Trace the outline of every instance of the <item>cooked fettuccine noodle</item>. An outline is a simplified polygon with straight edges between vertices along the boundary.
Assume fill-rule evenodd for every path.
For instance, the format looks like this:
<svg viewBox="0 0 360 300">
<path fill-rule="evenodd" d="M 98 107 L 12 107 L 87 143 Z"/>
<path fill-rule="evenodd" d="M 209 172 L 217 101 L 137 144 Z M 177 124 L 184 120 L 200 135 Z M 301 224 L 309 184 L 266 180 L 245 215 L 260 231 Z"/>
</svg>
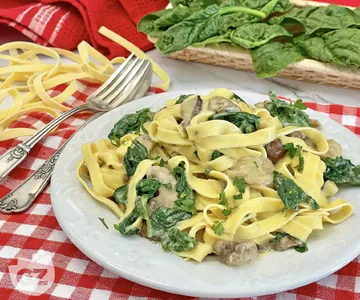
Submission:
<svg viewBox="0 0 360 300">
<path fill-rule="evenodd" d="M 212 253 L 219 255 L 221 261 L 232 266 L 254 262 L 261 251 L 282 250 L 295 247 L 300 252 L 307 250 L 306 242 L 312 233 L 323 229 L 325 223 L 340 224 L 352 214 L 352 206 L 342 199 L 328 200 L 339 191 L 335 183 L 324 179 L 325 165 L 323 159 L 328 156 L 341 156 L 333 153 L 334 140 L 330 143 L 317 128 L 290 125 L 271 114 L 264 105 L 250 106 L 228 89 L 216 89 L 207 96 L 187 95 L 167 102 L 165 107 L 152 116 L 149 111 L 141 111 L 127 118 L 125 127 L 121 119 L 107 139 L 83 145 L 81 149 L 83 157 L 77 168 L 78 179 L 91 196 L 111 209 L 119 218 L 119 223 L 114 226 L 123 235 L 138 234 L 160 242 L 163 248 L 185 258 L 200 261 Z"/>
</svg>

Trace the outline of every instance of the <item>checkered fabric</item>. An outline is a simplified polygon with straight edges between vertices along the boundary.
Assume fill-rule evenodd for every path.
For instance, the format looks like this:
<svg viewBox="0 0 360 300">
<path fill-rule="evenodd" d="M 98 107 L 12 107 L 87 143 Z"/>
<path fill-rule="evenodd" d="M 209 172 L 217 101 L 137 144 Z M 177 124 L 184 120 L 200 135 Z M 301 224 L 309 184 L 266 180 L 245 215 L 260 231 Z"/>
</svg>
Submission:
<svg viewBox="0 0 360 300">
<path fill-rule="evenodd" d="M 142 286 L 117 276 L 99 266 L 84 255 L 74 246 L 61 229 L 54 215 L 50 202 L 49 187 L 47 187 L 29 210 L 21 214 L 11 215 L 0 215 L 0 299 L 102 299 L 195 299 L 166 293 Z M 300 299 L 353 299 L 360 300 L 360 256 L 337 272 L 315 283 L 293 290 L 275 295 L 264 296 L 256 298 L 261 300 Z M 36 145 L 31 151 L 26 160 L 11 173 L 6 180 L 0 183 L 0 198 L 15 188 L 37 168 L 66 140 L 88 115 L 83 114 L 69 119 L 61 124 L 58 130 Z M 350 107 L 339 105 L 328 105 L 313 103 L 307 103 L 308 107 L 324 113 L 350 129 L 360 136 L 360 108 Z M 53 265 L 54 281 L 39 297 L 29 296 L 31 290 L 25 293 L 19 291 L 19 285 L 23 291 L 23 286 L 34 281 L 38 283 L 42 279 L 46 279 L 41 272 L 31 277 L 28 272 L 37 272 L 36 267 L 23 266 L 23 270 L 11 271 L 19 262 L 26 259 L 35 260 L 45 265 Z M 12 126 L 40 128 L 51 119 L 45 114 L 33 113 L 15 122 Z M 78 105 L 86 99 L 86 95 L 92 92 L 95 87 L 83 86 L 68 103 L 72 106 Z M 16 145 L 19 141 L 11 140 L 0 143 L 0 155 L 9 148 Z M 58 87 L 52 94 L 59 93 L 64 87 Z M 156 93 L 160 90 L 151 90 Z M 12 279 L 14 273 L 18 274 Z"/>
</svg>

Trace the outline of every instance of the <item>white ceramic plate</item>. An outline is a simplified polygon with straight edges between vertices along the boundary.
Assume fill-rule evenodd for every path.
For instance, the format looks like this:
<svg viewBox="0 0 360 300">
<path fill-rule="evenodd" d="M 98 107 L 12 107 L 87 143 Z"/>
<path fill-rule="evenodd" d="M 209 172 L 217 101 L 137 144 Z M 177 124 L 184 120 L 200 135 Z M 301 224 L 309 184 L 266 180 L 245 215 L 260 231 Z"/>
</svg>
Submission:
<svg viewBox="0 0 360 300">
<path fill-rule="evenodd" d="M 179 95 L 193 93 L 208 94 L 211 90 L 188 90 L 154 95 L 132 102 L 110 112 L 91 123 L 71 140 L 62 153 L 56 165 L 51 184 L 51 196 L 53 208 L 61 227 L 75 245 L 85 254 L 100 265 L 109 270 L 132 281 L 157 289 L 190 296 L 227 298 L 255 296 L 280 292 L 311 283 L 338 270 L 360 254 L 360 231 L 357 226 L 360 222 L 360 199 L 359 188 L 342 188 L 338 196 L 354 204 L 354 215 L 343 223 L 336 226 L 326 226 L 325 230 L 312 235 L 308 242 L 309 252 L 299 253 L 295 251 L 273 252 L 263 256 L 255 264 L 237 268 L 227 267 L 214 258 L 208 258 L 203 263 L 187 262 L 173 254 L 164 252 L 160 246 L 138 236 L 123 237 L 112 227 L 118 220 L 107 208 L 90 197 L 77 180 L 75 174 L 75 167 L 81 156 L 80 145 L 107 136 L 113 126 L 123 115 L 134 112 L 145 107 L 150 107 L 155 110 L 161 108 L 166 101 Z M 349 158 L 356 164 L 360 163 L 358 155 L 360 147 L 360 140 L 346 128 L 318 112 L 308 111 L 309 115 L 321 121 L 326 136 L 337 140 L 343 147 L 343 156 Z M 251 104 L 268 99 L 265 95 L 237 91 L 235 92 Z M 110 229 L 106 230 L 97 217 L 104 217 Z"/>
</svg>

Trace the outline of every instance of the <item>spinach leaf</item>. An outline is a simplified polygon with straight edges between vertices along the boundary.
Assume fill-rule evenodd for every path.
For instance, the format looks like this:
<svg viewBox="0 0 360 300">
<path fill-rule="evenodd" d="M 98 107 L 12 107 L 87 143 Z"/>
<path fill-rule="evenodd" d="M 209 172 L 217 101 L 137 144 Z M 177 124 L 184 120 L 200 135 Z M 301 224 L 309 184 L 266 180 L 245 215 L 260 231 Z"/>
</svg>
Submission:
<svg viewBox="0 0 360 300">
<path fill-rule="evenodd" d="M 213 151 L 211 156 L 211 160 L 214 160 L 224 155 L 224 154 L 217 150 Z"/>
<path fill-rule="evenodd" d="M 114 224 L 114 228 L 118 231 L 124 236 L 137 234 L 139 231 L 139 229 L 135 227 L 134 228 L 130 228 L 130 226 L 134 224 L 134 222 L 138 219 L 139 215 L 138 209 L 136 206 L 129 216 L 126 217 L 122 222 L 118 224 Z"/>
<path fill-rule="evenodd" d="M 318 37 L 312 37 L 302 36 L 295 39 L 295 43 L 305 52 L 308 57 L 326 63 L 331 63 L 350 68 L 360 68 L 360 30 L 353 28 L 344 28 L 346 29 L 335 30 L 322 35 Z"/>
<path fill-rule="evenodd" d="M 107 230 L 108 229 L 109 229 L 108 225 L 106 223 L 104 218 L 102 218 L 98 217 L 98 218 Z"/>
<path fill-rule="evenodd" d="M 152 222 L 153 234 L 155 236 L 162 237 L 169 229 L 173 227 L 179 222 L 190 218 L 191 214 L 182 210 L 177 208 L 159 207 L 152 213 L 151 218 Z"/>
<path fill-rule="evenodd" d="M 338 184 L 342 184 L 360 186 L 360 165 L 355 166 L 349 159 L 345 159 L 341 156 L 334 159 L 328 157 L 325 159 L 326 169 L 324 176 L 325 178 L 330 180 Z"/>
<path fill-rule="evenodd" d="M 356 13 L 359 17 L 360 15 L 360 6 L 358 7 L 354 10 L 353 9 L 354 13 Z"/>
<path fill-rule="evenodd" d="M 243 195 L 243 194 L 245 191 L 245 182 L 244 178 L 238 178 L 236 177 L 233 181 L 233 185 L 238 188 L 240 194 L 234 195 L 234 199 L 242 199 Z"/>
<path fill-rule="evenodd" d="M 220 4 L 221 1 L 219 0 L 170 0 L 171 3 L 173 7 L 175 7 L 181 5 L 187 6 L 191 8 L 192 11 L 197 11 L 209 6 L 213 4 Z"/>
<path fill-rule="evenodd" d="M 151 13 L 145 16 L 138 22 L 137 27 L 138 31 L 146 34 L 152 37 L 159 37 L 164 31 L 165 30 L 159 29 L 156 25 L 155 27 L 155 22 L 160 18 L 168 14 L 172 10 L 168 9 L 164 9 L 156 12 Z"/>
<path fill-rule="evenodd" d="M 224 221 L 222 222 L 216 221 L 212 226 L 212 230 L 218 235 L 220 236 L 223 235 L 223 234 L 225 230 L 222 224 L 224 223 Z"/>
<path fill-rule="evenodd" d="M 260 10 L 268 13 L 265 15 L 267 16 L 272 12 L 280 12 L 282 13 L 287 11 L 291 9 L 292 7 L 288 0 L 268 1 L 270 0 L 224 0 L 221 6 L 225 7 L 232 6 L 241 6 L 246 7 L 257 10 Z M 274 3 L 275 1 L 275 5 L 274 7 Z"/>
<path fill-rule="evenodd" d="M 303 253 L 308 251 L 307 243 L 304 242 L 301 246 L 294 247 L 296 248 L 294 249 L 298 252 Z"/>
<path fill-rule="evenodd" d="M 225 112 L 220 112 L 213 115 L 208 119 L 211 120 L 224 120 L 229 122 L 240 128 L 243 133 L 251 133 L 256 131 L 259 129 L 259 125 L 260 117 L 255 115 L 244 112 L 229 112 L 223 111 Z"/>
<path fill-rule="evenodd" d="M 152 199 L 162 184 L 158 181 L 154 179 L 141 179 L 138 183 L 136 187 L 138 197 L 139 196 L 146 196 L 148 200 Z M 120 187 L 115 190 L 113 196 L 115 200 L 118 204 L 126 204 L 127 202 L 128 186 L 127 184 Z"/>
<path fill-rule="evenodd" d="M 178 99 L 175 103 L 176 104 L 180 104 L 184 102 L 187 98 L 193 95 L 194 94 L 190 94 L 186 95 L 180 95 Z"/>
<path fill-rule="evenodd" d="M 184 168 L 180 166 L 173 168 L 173 173 L 177 181 L 175 188 L 176 192 L 180 195 L 178 200 L 175 201 L 175 207 L 176 207 L 186 212 L 193 214 L 193 215 L 197 213 L 197 211 L 195 207 L 195 196 L 193 191 L 189 185 L 188 185 L 186 177 Z"/>
<path fill-rule="evenodd" d="M 274 91 L 269 91 L 269 95 L 271 102 L 265 103 L 265 107 L 270 113 L 274 117 L 278 117 L 278 118 L 284 126 L 292 125 L 300 127 L 310 127 L 310 121 L 308 116 L 302 109 L 296 108 L 300 105 L 295 106 L 290 102 L 283 101 L 278 99 Z"/>
<path fill-rule="evenodd" d="M 190 237 L 186 232 L 183 232 L 176 228 L 171 228 L 161 241 L 161 245 L 164 250 L 167 251 L 178 252 L 191 250 L 193 248 L 198 244 L 198 241 L 194 238 Z"/>
<path fill-rule="evenodd" d="M 159 29 L 166 29 L 180 22 L 185 19 L 191 15 L 191 11 L 190 10 L 187 6 L 180 5 L 169 11 L 165 14 L 161 16 L 154 22 L 154 26 L 158 28 Z"/>
<path fill-rule="evenodd" d="M 152 223 L 148 213 L 147 206 L 148 200 L 149 200 L 147 195 L 142 195 L 144 196 L 137 197 L 136 204 L 137 209 L 139 217 L 143 218 L 146 222 L 147 228 L 146 226 L 147 231 L 147 235 L 148 237 L 152 237 L 153 235 Z"/>
<path fill-rule="evenodd" d="M 287 43 L 283 44 L 278 42 L 271 42 L 266 44 L 265 44 L 256 49 L 252 50 L 251 54 L 255 72 L 258 78 L 265 78 L 274 76 L 283 69 L 289 65 L 295 62 L 303 60 L 304 58 L 296 47 L 292 43 Z"/>
<path fill-rule="evenodd" d="M 122 186 L 121 186 L 117 188 L 114 192 L 113 196 L 115 201 L 119 204 L 124 204 L 124 206 L 127 202 L 128 186 L 127 184 Z"/>
<path fill-rule="evenodd" d="M 318 203 L 311 197 L 304 192 L 300 187 L 296 185 L 294 181 L 286 177 L 282 174 L 274 170 L 274 177 L 273 179 L 274 185 L 280 197 L 284 204 L 287 209 L 298 210 L 299 203 L 303 203 L 311 205 L 312 209 L 316 210 L 319 209 Z"/>
<path fill-rule="evenodd" d="M 261 12 L 247 8 L 238 6 L 234 7 L 227 7 L 221 8 L 215 4 L 207 7 L 203 10 L 196 12 L 181 22 L 171 27 L 165 32 L 161 36 L 155 45 L 162 53 L 169 54 L 175 51 L 183 49 L 197 42 L 201 42 L 207 39 L 217 35 L 226 29 L 226 30 L 233 25 L 234 19 L 226 17 L 225 19 L 220 16 L 240 13 L 250 15 L 250 18 L 265 18 L 265 14 Z"/>
<path fill-rule="evenodd" d="M 124 162 L 126 171 L 128 176 L 132 176 L 134 174 L 139 163 L 144 160 L 147 159 L 148 155 L 147 148 L 140 143 L 139 141 L 135 140 L 134 139 L 133 143 L 128 149 L 124 157 Z"/>
<path fill-rule="evenodd" d="M 230 38 L 226 35 L 222 35 L 218 36 L 214 36 L 204 40 L 205 41 L 195 43 L 190 46 L 194 47 L 203 47 L 210 44 L 228 43 L 232 42 L 231 41 Z"/>
<path fill-rule="evenodd" d="M 112 129 L 108 137 L 112 143 L 118 146 L 120 145 L 120 139 L 125 135 L 131 132 L 139 133 L 141 129 L 146 122 L 151 121 L 153 117 L 153 114 L 148 107 L 135 113 L 126 115 L 117 122 Z"/>
<path fill-rule="evenodd" d="M 265 23 L 249 23 L 241 26 L 232 32 L 230 36 L 231 42 L 235 45 L 242 47 L 246 49 L 252 49 L 258 47 L 267 43 L 273 39 L 277 37 L 284 36 L 290 37 L 293 35 L 280 25 L 269 25 Z"/>
<path fill-rule="evenodd" d="M 355 12 L 348 8 L 336 5 L 327 5 L 329 6 L 320 7 L 308 6 L 304 8 L 299 9 L 294 9 L 283 15 L 279 17 L 272 18 L 270 21 L 270 24 L 276 24 L 286 26 L 290 24 L 299 23 L 304 27 L 306 35 L 310 35 L 317 31 L 322 30 L 326 30 L 346 28 L 352 26 L 360 26 L 360 18 Z"/>
<path fill-rule="evenodd" d="M 304 158 L 302 155 L 302 146 L 298 145 L 295 147 L 293 143 L 288 143 L 284 145 L 283 146 L 283 150 L 287 150 L 290 157 L 290 158 L 294 158 L 296 155 L 299 159 L 299 163 L 296 167 L 299 172 L 303 171 L 304 165 Z"/>
</svg>

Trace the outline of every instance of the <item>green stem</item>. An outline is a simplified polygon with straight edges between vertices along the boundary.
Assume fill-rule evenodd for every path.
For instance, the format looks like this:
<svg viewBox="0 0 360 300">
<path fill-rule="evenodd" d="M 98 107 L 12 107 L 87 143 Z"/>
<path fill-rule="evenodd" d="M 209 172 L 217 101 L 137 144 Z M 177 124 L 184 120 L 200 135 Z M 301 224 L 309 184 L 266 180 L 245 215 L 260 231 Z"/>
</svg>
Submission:
<svg viewBox="0 0 360 300">
<path fill-rule="evenodd" d="M 240 12 L 246 13 L 250 15 L 264 19 L 266 16 L 266 14 L 260 11 L 255 10 L 248 8 L 242 7 L 236 6 L 238 7 L 231 7 L 223 8 L 216 14 L 220 14 L 220 15 L 224 14 Z"/>
</svg>

